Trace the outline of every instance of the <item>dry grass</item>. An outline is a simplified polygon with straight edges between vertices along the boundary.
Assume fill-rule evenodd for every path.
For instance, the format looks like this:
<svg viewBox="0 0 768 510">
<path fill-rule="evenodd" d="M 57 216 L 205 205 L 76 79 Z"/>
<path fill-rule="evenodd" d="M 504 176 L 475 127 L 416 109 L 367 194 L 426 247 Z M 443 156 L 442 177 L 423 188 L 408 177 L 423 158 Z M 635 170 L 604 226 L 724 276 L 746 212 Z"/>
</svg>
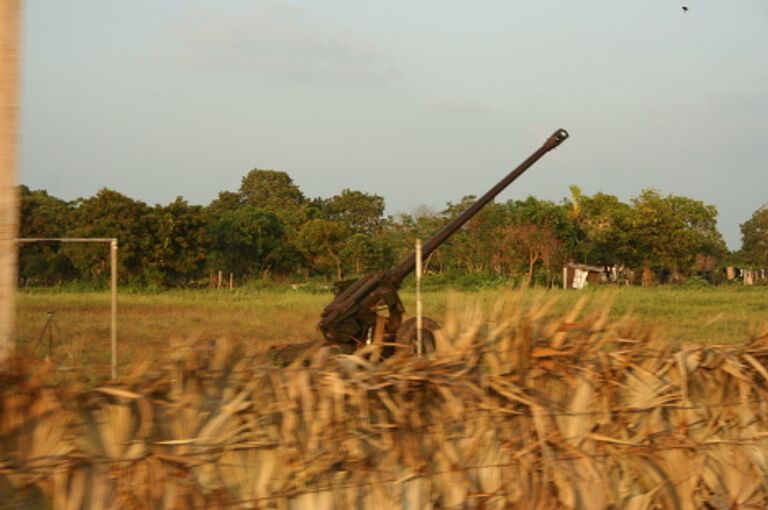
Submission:
<svg viewBox="0 0 768 510">
<path fill-rule="evenodd" d="M 49 364 L 7 366 L 0 395 L 0 482 L 18 501 L 35 497 L 52 501 L 55 508 L 454 508 L 629 508 L 765 508 L 768 498 L 768 330 L 756 333 L 748 344 L 722 347 L 658 341 L 649 329 L 628 319 L 611 319 L 609 301 L 577 302 L 563 313 L 552 315 L 557 303 L 544 295 L 532 298 L 515 293 L 489 307 L 449 305 L 444 326 L 437 339 L 438 353 L 430 357 L 399 355 L 375 364 L 367 352 L 341 356 L 319 346 L 288 368 L 278 369 L 267 365 L 263 356 L 239 342 L 218 341 L 215 348 L 182 341 L 159 363 L 135 363 L 133 373 L 113 384 L 85 391 L 74 386 L 51 388 L 44 373 Z"/>
</svg>

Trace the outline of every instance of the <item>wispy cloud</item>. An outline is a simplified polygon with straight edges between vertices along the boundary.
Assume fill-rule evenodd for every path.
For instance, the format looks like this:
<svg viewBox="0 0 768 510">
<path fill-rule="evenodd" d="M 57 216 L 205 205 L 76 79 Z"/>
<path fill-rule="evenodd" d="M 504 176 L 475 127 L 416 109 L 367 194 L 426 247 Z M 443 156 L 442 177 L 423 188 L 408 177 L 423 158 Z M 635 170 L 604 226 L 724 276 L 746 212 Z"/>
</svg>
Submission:
<svg viewBox="0 0 768 510">
<path fill-rule="evenodd" d="M 212 70 L 252 74 L 264 79 L 282 83 L 289 82 L 314 85 L 349 86 L 368 85 L 390 80 L 396 75 L 396 71 L 383 50 L 363 34 L 356 33 L 347 26 L 334 26 L 318 21 L 309 7 L 266 2 L 235 10 L 199 10 L 178 20 L 172 31 L 174 38 L 173 56 L 186 65 L 203 66 Z"/>
</svg>

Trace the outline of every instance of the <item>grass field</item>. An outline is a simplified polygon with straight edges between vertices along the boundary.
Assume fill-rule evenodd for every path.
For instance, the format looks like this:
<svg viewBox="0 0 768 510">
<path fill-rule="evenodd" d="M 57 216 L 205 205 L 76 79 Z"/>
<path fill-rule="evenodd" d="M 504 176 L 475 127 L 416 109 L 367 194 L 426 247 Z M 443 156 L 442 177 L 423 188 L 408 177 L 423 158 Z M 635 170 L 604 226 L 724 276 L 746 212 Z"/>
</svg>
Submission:
<svg viewBox="0 0 768 510">
<path fill-rule="evenodd" d="M 162 354 L 174 339 L 198 338 L 203 340 L 224 337 L 243 340 L 261 348 L 318 338 L 315 328 L 321 309 L 331 300 L 331 295 L 289 290 L 258 291 L 172 291 L 149 294 L 125 293 L 118 298 L 118 329 L 120 366 L 125 367 L 139 354 Z M 694 289 L 666 287 L 653 289 L 628 288 L 581 291 L 533 290 L 525 292 L 525 300 L 532 300 L 556 297 L 558 301 L 551 313 L 558 314 L 571 307 L 582 296 L 588 296 L 588 306 L 611 306 L 613 318 L 627 314 L 655 329 L 660 337 L 671 342 L 730 343 L 747 341 L 754 332 L 768 325 L 768 287 L 730 287 Z M 18 294 L 17 332 L 20 346 L 35 350 L 36 355 L 42 357 L 48 354 L 48 334 L 42 335 L 49 311 L 54 312 L 53 341 L 53 357 L 61 366 L 86 367 L 97 377 L 109 374 L 109 344 L 110 304 L 108 292 L 81 293 L 44 290 L 24 290 Z M 441 321 L 446 311 L 448 301 L 475 302 L 488 306 L 500 299 L 507 291 L 499 289 L 473 292 L 426 292 L 424 299 L 425 314 Z M 402 291 L 407 312 L 414 311 L 412 292 Z"/>
</svg>

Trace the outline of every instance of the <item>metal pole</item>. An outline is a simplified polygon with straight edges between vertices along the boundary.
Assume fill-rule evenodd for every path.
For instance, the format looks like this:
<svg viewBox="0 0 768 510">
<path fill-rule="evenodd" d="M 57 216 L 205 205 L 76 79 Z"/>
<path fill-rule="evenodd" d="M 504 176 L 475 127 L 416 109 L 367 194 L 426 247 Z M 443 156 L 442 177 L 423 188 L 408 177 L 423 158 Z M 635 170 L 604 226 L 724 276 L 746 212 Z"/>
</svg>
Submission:
<svg viewBox="0 0 768 510">
<path fill-rule="evenodd" d="M 117 271 L 118 249 L 118 243 L 117 239 L 112 239 L 110 243 L 111 267 L 111 376 L 114 380 L 117 376 Z"/>
<path fill-rule="evenodd" d="M 423 351 L 422 318 L 421 284 L 422 270 L 422 245 L 421 240 L 417 238 L 415 242 L 416 262 L 415 272 L 416 286 L 416 328 L 417 350 L 417 355 L 422 355 Z"/>
</svg>

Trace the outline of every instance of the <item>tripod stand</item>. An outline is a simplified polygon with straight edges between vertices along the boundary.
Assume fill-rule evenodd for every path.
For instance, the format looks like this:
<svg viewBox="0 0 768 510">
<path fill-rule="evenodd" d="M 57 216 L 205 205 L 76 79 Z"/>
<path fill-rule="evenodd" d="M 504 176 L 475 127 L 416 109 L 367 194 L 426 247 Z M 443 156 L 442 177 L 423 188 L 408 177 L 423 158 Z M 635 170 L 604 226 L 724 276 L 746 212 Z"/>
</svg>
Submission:
<svg viewBox="0 0 768 510">
<path fill-rule="evenodd" d="M 55 311 L 47 311 L 46 314 L 47 318 L 37 342 L 35 345 L 33 352 L 36 352 L 40 344 L 46 336 L 47 332 L 48 342 L 48 357 L 50 358 L 52 355 L 52 349 L 54 328 L 58 328 L 58 327 L 55 321 Z"/>
</svg>

